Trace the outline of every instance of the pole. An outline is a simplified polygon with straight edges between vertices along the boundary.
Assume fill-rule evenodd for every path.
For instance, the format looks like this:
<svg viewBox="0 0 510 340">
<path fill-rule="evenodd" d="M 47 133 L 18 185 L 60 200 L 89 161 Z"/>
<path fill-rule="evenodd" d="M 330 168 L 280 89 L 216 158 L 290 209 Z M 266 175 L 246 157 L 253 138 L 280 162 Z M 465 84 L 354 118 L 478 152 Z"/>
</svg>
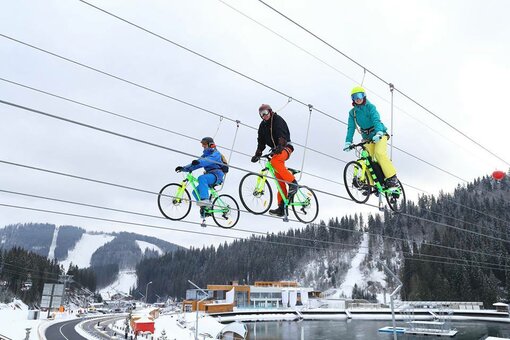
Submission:
<svg viewBox="0 0 510 340">
<path fill-rule="evenodd" d="M 391 82 L 389 85 L 391 94 L 391 121 L 390 136 L 392 140 L 390 146 L 391 144 L 390 151 L 390 160 L 392 160 L 392 155 L 394 141 L 393 143 L 393 126 L 394 110 L 393 97 L 394 99 L 393 93 L 394 95 L 394 86 Z"/>
<path fill-rule="evenodd" d="M 205 297 L 197 302 L 196 309 L 196 316 L 195 335 L 195 340 L 199 340 L 198 337 L 198 317 L 199 305 L 200 303 L 208 298 L 208 293 L 206 292 L 195 284 L 192 281 L 188 280 L 189 283 L 205 294 Z"/>
<path fill-rule="evenodd" d="M 390 301 L 392 314 L 392 318 L 393 330 L 394 340 L 397 340 L 396 325 L 394 307 L 394 295 L 401 289 L 403 284 L 402 283 L 396 275 L 387 267 L 385 263 L 381 261 L 381 263 L 386 271 L 395 279 L 398 284 L 397 288 L 390 294 Z"/>
<path fill-rule="evenodd" d="M 47 318 L 49 318 L 52 305 L 53 300 L 53 296 L 55 288 L 55 284 L 52 284 L 52 290 L 51 292 L 49 305 L 48 310 Z"/>
</svg>

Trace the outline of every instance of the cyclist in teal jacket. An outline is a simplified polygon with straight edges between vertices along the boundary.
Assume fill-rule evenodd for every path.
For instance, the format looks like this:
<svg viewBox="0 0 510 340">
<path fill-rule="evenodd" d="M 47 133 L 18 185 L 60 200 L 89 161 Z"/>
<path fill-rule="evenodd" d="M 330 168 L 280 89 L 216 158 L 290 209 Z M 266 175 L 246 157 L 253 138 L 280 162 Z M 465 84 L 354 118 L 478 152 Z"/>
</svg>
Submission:
<svg viewBox="0 0 510 340">
<path fill-rule="evenodd" d="M 196 197 L 195 191 L 193 192 L 198 206 L 211 206 L 212 204 L 209 198 L 209 186 L 217 185 L 222 183 L 224 178 L 224 173 L 222 170 L 222 155 L 216 148 L 213 138 L 209 137 L 204 137 L 201 141 L 204 150 L 200 159 L 194 160 L 189 164 L 185 166 L 178 166 L 174 171 L 179 172 L 183 171 L 187 172 L 191 172 L 202 167 L 206 171 L 205 174 L 199 176 L 198 179 L 199 184 L 197 188 L 199 193 L 200 197 Z"/>
<path fill-rule="evenodd" d="M 374 105 L 367 100 L 365 90 L 360 86 L 355 86 L 351 92 L 351 96 L 353 108 L 349 111 L 348 126 L 345 142 L 344 151 L 349 151 L 352 143 L 355 130 L 358 130 L 364 140 L 370 140 L 374 143 L 366 144 L 365 146 L 370 155 L 375 158 L 381 167 L 386 179 L 386 187 L 394 187 L 398 186 L 398 180 L 396 176 L 396 170 L 387 154 L 387 143 L 389 136 L 387 133 L 387 129 L 381 121 L 379 113 Z"/>
</svg>

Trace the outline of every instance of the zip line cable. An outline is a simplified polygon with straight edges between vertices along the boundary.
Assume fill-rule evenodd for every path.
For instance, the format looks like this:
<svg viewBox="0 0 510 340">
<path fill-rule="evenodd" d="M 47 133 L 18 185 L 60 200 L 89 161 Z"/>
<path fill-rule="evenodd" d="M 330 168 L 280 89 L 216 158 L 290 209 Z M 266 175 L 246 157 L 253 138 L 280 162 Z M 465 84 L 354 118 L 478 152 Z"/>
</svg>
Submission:
<svg viewBox="0 0 510 340">
<path fill-rule="evenodd" d="M 139 120 L 117 113 L 81 102 L 58 95 L 10 80 L 0 77 L 0 80 L 21 87 L 50 96 L 57 98 L 83 106 L 89 108 L 99 111 L 124 119 L 147 126 L 177 135 L 183 137 L 198 141 L 200 138 L 191 137 L 181 133 Z M 343 183 L 329 179 L 310 173 L 303 171 L 303 174 L 341 185 L 345 185 Z M 227 150 L 241 154 L 250 157 L 250 155 L 231 148 L 222 147 Z M 427 192 L 422 189 L 417 188 L 405 182 L 406 186 L 422 192 Z M 312 151 L 328 156 L 320 151 L 309 148 Z M 495 218 L 495 217 L 475 209 L 476 211 L 488 216 Z M 444 171 L 434 165 L 429 163 L 429 165 Z M 346 161 L 339 159 L 336 160 L 346 163 Z M 409 154 L 405 150 L 399 150 L 407 154 Z M 472 207 L 463 206 L 469 209 L 473 209 Z M 410 156 L 414 157 L 414 155 L 410 154 Z"/>
<path fill-rule="evenodd" d="M 143 89 L 156 94 L 161 95 L 167 98 L 200 110 L 206 112 L 210 113 L 218 117 L 227 117 L 220 114 L 193 104 L 175 97 L 163 93 L 145 86 L 101 70 L 84 64 L 71 59 L 46 50 L 13 38 L 0 33 L 0 37 L 3 37 L 15 42 L 53 56 L 58 58 L 99 73 L 113 78 Z M 435 168 L 447 174 L 467 183 L 468 181 L 452 173 L 437 166 L 432 166 Z M 424 160 L 419 157 L 407 152 L 404 153 L 428 165 L 432 164 Z M 314 107 L 314 110 L 332 118 L 346 125 L 346 123 Z M 319 153 L 327 157 L 347 163 L 345 161 L 330 155 L 315 150 L 313 151 Z M 256 130 L 256 128 L 240 122 L 241 125 Z M 235 122 L 239 121 L 231 118 L 224 118 L 232 122 Z M 303 102 L 293 99 L 294 100 L 308 107 L 308 105 Z M 396 146 L 392 146 L 397 150 L 404 151 Z M 303 147 L 301 144 L 294 142 L 293 144 Z M 309 148 L 308 149 L 312 150 L 314 149 Z"/>
<path fill-rule="evenodd" d="M 50 197 L 13 191 L 0 189 L 0 192 L 21 196 L 35 198 L 50 201 L 69 204 L 110 211 L 119 212 L 132 215 L 159 219 L 162 220 L 168 220 L 160 215 L 153 215 L 145 213 L 102 206 Z M 324 227 L 335 230 L 348 232 L 354 234 L 365 234 L 376 237 L 381 237 L 389 240 L 406 242 L 409 240 L 401 238 L 394 237 L 344 228 L 324 225 Z M 488 253 L 459 248 L 446 246 L 438 244 L 434 244 L 424 243 L 431 247 L 433 247 L 479 255 L 495 257 L 497 258 L 506 257 L 499 254 Z M 349 247 L 356 247 L 356 245 L 345 243 L 336 242 L 289 236 L 280 234 L 277 234 L 282 237 L 306 241 L 346 246 Z M 229 230 L 243 232 L 268 236 L 268 233 L 247 229 L 236 228 Z M 323 226 L 312 222 L 310 225 L 317 228 L 322 227 Z M 210 223 L 209 226 L 216 228 L 221 228 Z M 182 222 L 189 223 L 186 221 L 180 221 Z M 457 258 L 449 258 L 453 260 Z"/>
<path fill-rule="evenodd" d="M 1 103 L 38 114 L 84 127 L 126 139 L 169 151 L 193 157 L 197 156 L 188 153 L 144 140 L 101 128 L 69 119 L 65 118 L 41 111 L 33 109 L 13 103 L 1 100 L 0 103 Z M 505 242 L 510 244 L 510 240 L 503 240 L 496 237 L 480 233 L 440 222 L 425 219 L 405 213 L 400 213 L 401 215 L 420 220 L 426 220 L 432 223 L 473 234 L 500 241 L 501 242 Z M 350 199 L 346 197 L 321 190 L 312 188 L 316 192 L 350 201 Z M 239 167 L 230 165 L 232 168 L 246 172 L 252 173 L 252 171 Z M 377 207 L 376 205 L 366 204 L 368 206 Z M 274 178 L 270 176 L 266 176 L 269 178 Z"/>
<path fill-rule="evenodd" d="M 324 251 L 334 251 L 333 249 L 286 243 L 282 242 L 257 239 L 257 237 L 246 238 L 202 232 L 153 225 L 143 224 L 132 222 L 109 219 L 86 215 L 77 214 L 51 210 L 33 208 L 24 206 L 4 204 L 0 202 L 0 206 L 4 207 L 34 211 L 81 218 L 117 223 L 139 226 L 150 228 L 181 232 L 195 234 L 241 240 L 248 241 L 252 240 L 257 242 L 289 246 L 308 249 Z M 479 267 L 492 270 L 504 270 L 503 268 L 497 267 L 493 264 L 490 266 L 481 266 L 462 263 L 461 265 L 468 266 Z M 199 222 L 186 221 L 186 223 L 200 225 Z M 446 264 L 461 264 L 454 262 L 443 262 Z M 368 256 L 368 252 L 364 253 L 359 252 Z M 270 236 L 278 236 L 274 234 Z M 318 240 L 311 240 L 316 242 Z M 429 256 L 438 257 L 434 255 Z M 425 254 L 421 254 L 423 257 Z M 429 261 L 428 259 L 423 261 Z"/>
<path fill-rule="evenodd" d="M 356 84 L 359 84 L 358 80 L 356 80 L 324 60 L 295 43 L 285 37 L 272 29 L 243 12 L 222 0 L 217 0 L 234 11 L 267 30 L 293 46 L 326 66 L 330 68 L 349 80 Z M 468 150 L 462 146 L 450 139 L 419 119 L 415 117 L 402 108 L 396 105 L 392 105 L 397 109 L 419 123 L 426 127 L 430 130 L 443 138 L 451 143 L 464 150 L 467 155 L 471 155 L 472 151 Z M 391 105 L 391 102 L 376 92 L 367 87 L 363 87 L 367 90 L 385 102 Z"/>
<path fill-rule="evenodd" d="M 358 66 L 362 68 L 376 78 L 385 84 L 389 86 L 390 82 L 387 81 L 356 61 L 352 58 L 332 45 L 289 17 L 284 14 L 268 4 L 262 0 L 257 0 L 261 3 L 284 18 L 300 28 L 317 39 L 352 62 Z M 395 90 L 410 101 L 412 102 L 455 131 L 499 160 L 510 166 L 510 163 L 499 156 L 472 138 L 467 134 L 463 132 L 447 121 L 439 116 L 423 105 L 400 90 L 396 87 L 394 87 Z"/>
<path fill-rule="evenodd" d="M 112 115 L 124 119 L 147 126 L 177 135 L 183 137 L 194 140 L 201 140 L 198 138 L 192 137 L 181 133 L 158 126 L 117 113 L 81 102 L 76 100 L 65 97 L 55 94 L 20 83 L 0 77 L 1 80 L 7 83 L 21 87 L 66 101 Z M 486 213 L 461 204 L 461 203 L 456 202 L 452 199 L 446 198 L 448 200 L 459 206 L 462 206 L 468 209 L 479 212 L 484 215 L 501 221 L 506 223 L 510 223 L 495 216 Z M 344 185 L 344 183 L 325 178 L 321 176 L 303 171 L 301 172 L 310 176 L 341 185 Z M 308 147 L 308 149 L 319 154 L 332 158 L 343 163 L 347 163 L 346 161 L 326 154 L 320 151 Z M 219 145 L 221 147 L 227 150 L 250 157 L 251 155 L 226 147 Z M 407 183 L 404 183 L 407 187 L 429 194 L 427 191 L 413 186 Z M 444 172 L 448 172 L 430 163 L 428 164 Z M 396 147 L 395 148 L 413 157 L 416 157 L 413 155 Z M 460 179 L 467 182 L 466 180 Z M 456 175 L 450 174 L 454 176 Z"/>
<path fill-rule="evenodd" d="M 186 51 L 202 58 L 232 72 L 258 84 L 288 98 L 291 98 L 301 104 L 306 106 L 310 105 L 303 101 L 295 98 L 285 93 L 247 75 L 228 66 L 191 49 L 173 41 L 172 40 L 143 27 L 108 11 L 104 9 L 89 3 L 83 0 L 78 0 L 81 2 L 114 18 L 167 42 Z M 347 123 L 321 110 L 314 107 L 316 111 L 328 117 L 345 125 L 347 125 Z M 390 84 L 377 76 L 372 72 L 345 55 L 348 58 L 366 71 L 367 71 L 388 85 Z M 465 136 L 493 155 L 502 160 L 502 159 L 466 135 Z M 400 93 L 401 93 L 398 89 L 394 88 Z M 259 0 L 260 1 L 265 4 L 263 1 Z M 503 160 L 503 162 L 507 162 Z M 510 163 L 506 164 L 510 165 Z"/>
</svg>

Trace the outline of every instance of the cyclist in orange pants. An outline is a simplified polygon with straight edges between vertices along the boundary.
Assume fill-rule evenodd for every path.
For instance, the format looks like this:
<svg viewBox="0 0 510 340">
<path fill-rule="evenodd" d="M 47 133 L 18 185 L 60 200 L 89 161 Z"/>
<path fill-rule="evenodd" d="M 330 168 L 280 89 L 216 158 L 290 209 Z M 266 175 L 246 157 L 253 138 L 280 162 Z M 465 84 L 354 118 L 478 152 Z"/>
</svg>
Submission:
<svg viewBox="0 0 510 340">
<path fill-rule="evenodd" d="M 279 181 L 283 193 L 287 196 L 286 182 L 289 183 L 288 197 L 289 199 L 297 192 L 298 184 L 293 174 L 286 168 L 285 161 L 288 160 L 294 149 L 291 143 L 289 129 L 284 119 L 272 110 L 270 106 L 266 104 L 262 104 L 259 109 L 259 114 L 262 119 L 258 131 L 258 144 L 256 152 L 250 161 L 257 162 L 262 154 L 262 151 L 268 146 L 272 148 L 273 156 L 270 163 L 274 167 L 276 179 L 284 181 Z M 270 210 L 269 213 L 276 216 L 284 216 L 284 203 L 279 191 L 277 196 L 278 204 L 278 208 Z"/>
</svg>

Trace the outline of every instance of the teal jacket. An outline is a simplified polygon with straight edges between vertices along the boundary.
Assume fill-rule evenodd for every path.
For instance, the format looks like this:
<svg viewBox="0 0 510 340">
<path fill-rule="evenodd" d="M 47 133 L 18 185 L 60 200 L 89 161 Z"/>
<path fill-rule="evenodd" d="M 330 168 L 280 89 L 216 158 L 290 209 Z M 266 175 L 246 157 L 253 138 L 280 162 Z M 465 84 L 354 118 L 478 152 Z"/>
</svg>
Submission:
<svg viewBox="0 0 510 340">
<path fill-rule="evenodd" d="M 365 104 L 359 105 L 355 105 L 349 112 L 348 127 L 345 142 L 352 143 L 353 139 L 354 132 L 356 128 L 356 122 L 361 130 L 368 129 L 373 127 L 372 133 L 367 134 L 362 132 L 362 138 L 365 140 L 371 140 L 376 133 L 380 131 L 386 133 L 387 129 L 381 121 L 380 116 L 375 106 L 367 100 L 366 100 Z M 354 118 L 354 112 L 356 115 L 356 121 Z"/>
</svg>

